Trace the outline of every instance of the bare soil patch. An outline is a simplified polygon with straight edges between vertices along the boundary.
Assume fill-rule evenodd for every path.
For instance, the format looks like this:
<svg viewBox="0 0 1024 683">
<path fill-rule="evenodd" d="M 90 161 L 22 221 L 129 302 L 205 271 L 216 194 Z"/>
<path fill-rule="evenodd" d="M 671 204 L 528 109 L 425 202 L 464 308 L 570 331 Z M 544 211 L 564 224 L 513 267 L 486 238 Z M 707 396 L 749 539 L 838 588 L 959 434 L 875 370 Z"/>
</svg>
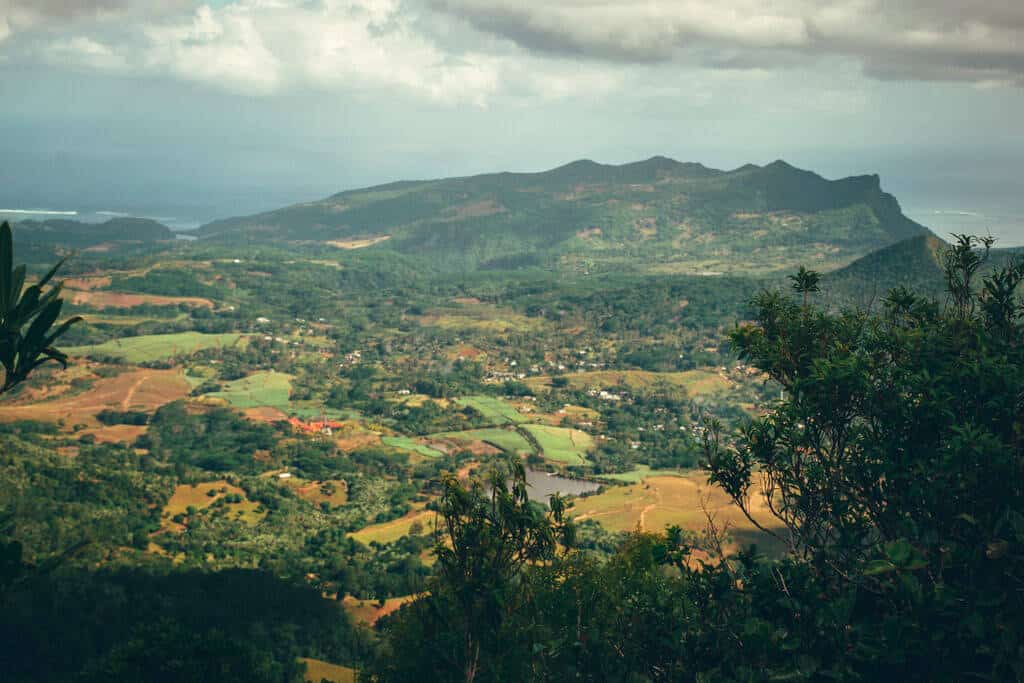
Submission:
<svg viewBox="0 0 1024 683">
<path fill-rule="evenodd" d="M 55 422 L 63 419 L 68 425 L 83 424 L 93 427 L 101 427 L 94 417 L 103 409 L 151 411 L 165 404 L 187 396 L 191 387 L 179 370 L 138 369 L 129 371 L 115 377 L 97 379 L 91 388 L 80 394 L 37 403 L 16 405 L 0 405 L 0 421 L 31 420 Z"/>
<path fill-rule="evenodd" d="M 71 302 L 77 305 L 89 306 L 100 309 L 109 308 L 129 308 L 142 305 L 166 306 L 183 304 L 194 307 L 214 309 L 214 302 L 208 299 L 197 297 L 180 297 L 91 290 L 73 290 L 69 289 L 68 294 Z"/>
<path fill-rule="evenodd" d="M 327 241 L 326 243 L 337 248 L 347 250 L 353 250 L 368 247 L 390 239 L 390 235 L 375 236 L 360 238 L 353 238 Z"/>
</svg>

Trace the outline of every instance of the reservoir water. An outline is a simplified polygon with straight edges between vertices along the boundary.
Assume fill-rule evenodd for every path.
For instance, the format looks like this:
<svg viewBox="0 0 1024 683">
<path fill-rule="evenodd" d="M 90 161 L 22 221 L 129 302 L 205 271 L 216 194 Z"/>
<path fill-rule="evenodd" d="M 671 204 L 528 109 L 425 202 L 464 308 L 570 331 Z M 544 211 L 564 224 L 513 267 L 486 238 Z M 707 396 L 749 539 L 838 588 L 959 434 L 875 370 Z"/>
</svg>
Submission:
<svg viewBox="0 0 1024 683">
<path fill-rule="evenodd" d="M 600 484 L 586 480 L 572 479 L 540 470 L 526 468 L 526 479 L 528 486 L 528 494 L 531 500 L 547 504 L 551 495 L 557 493 L 564 495 L 580 495 L 586 493 L 595 492 L 600 488 Z"/>
</svg>

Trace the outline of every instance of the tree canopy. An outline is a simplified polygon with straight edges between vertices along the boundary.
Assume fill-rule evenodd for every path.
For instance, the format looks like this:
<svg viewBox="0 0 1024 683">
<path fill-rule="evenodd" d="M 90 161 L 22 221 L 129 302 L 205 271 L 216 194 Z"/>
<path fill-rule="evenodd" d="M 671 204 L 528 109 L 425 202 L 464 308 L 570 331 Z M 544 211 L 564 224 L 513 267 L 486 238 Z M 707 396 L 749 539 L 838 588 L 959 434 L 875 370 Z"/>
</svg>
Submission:
<svg viewBox="0 0 1024 683">
<path fill-rule="evenodd" d="M 734 433 L 710 424 L 703 444 L 710 481 L 722 487 L 764 532 L 786 548 L 781 558 L 769 559 L 752 549 L 728 554 L 720 540 L 729 532 L 711 523 L 705 538 L 693 538 L 674 528 L 660 534 L 637 533 L 605 563 L 565 547 L 482 584 L 467 572 L 442 571 L 428 594 L 384 623 L 385 645 L 376 680 L 762 680 L 1019 680 L 1024 674 L 1024 457 L 1024 314 L 1017 289 L 1024 274 L 1024 262 L 1015 260 L 983 276 L 990 243 L 961 235 L 945 257 L 948 293 L 941 302 L 901 289 L 890 292 L 880 310 L 821 310 L 811 304 L 818 274 L 804 270 L 794 280 L 800 301 L 781 291 L 766 291 L 754 297 L 755 320 L 736 329 L 731 340 L 740 355 L 785 387 L 785 398 Z M 508 526 L 520 528 L 523 511 L 514 505 L 487 508 L 495 519 L 470 535 L 448 532 L 444 557 L 471 556 L 474 548 L 490 548 Z M 488 643 L 473 669 L 439 666 L 440 656 Z M 484 505 L 482 489 L 449 484 L 448 499 L 467 502 L 457 519 Z M 504 607 L 497 618 L 459 621 L 460 607 L 483 600 Z M 530 532 L 545 537 L 558 522 L 534 515 Z M 753 513 L 755 504 L 767 507 L 771 521 Z"/>
</svg>

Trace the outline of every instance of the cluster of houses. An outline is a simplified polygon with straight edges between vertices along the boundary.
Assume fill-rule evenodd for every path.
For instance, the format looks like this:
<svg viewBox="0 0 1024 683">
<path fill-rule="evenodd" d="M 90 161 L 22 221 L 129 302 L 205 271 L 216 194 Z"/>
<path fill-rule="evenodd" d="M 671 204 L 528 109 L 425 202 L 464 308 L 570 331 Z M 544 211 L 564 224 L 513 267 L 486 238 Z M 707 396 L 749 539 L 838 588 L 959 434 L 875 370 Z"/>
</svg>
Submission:
<svg viewBox="0 0 1024 683">
<path fill-rule="evenodd" d="M 587 392 L 588 396 L 598 398 L 599 400 L 613 402 L 618 402 L 623 400 L 623 395 L 605 390 L 592 389 Z"/>
</svg>

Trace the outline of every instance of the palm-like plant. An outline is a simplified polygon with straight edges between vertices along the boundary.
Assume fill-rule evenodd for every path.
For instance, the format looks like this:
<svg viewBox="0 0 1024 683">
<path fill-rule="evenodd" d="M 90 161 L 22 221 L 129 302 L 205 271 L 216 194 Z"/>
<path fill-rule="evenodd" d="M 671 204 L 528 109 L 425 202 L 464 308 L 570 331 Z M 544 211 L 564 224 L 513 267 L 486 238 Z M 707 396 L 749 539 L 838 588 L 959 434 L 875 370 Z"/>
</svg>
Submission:
<svg viewBox="0 0 1024 683">
<path fill-rule="evenodd" d="M 54 347 L 54 342 L 81 318 L 76 315 L 53 329 L 63 305 L 61 297 L 62 283 L 48 286 L 65 260 L 60 261 L 38 282 L 24 289 L 26 266 L 21 264 L 15 268 L 13 264 L 13 240 L 11 228 L 7 222 L 0 224 L 0 393 L 6 392 L 24 380 L 38 367 L 47 361 L 56 361 L 66 368 L 68 356 Z"/>
<path fill-rule="evenodd" d="M 803 303 L 805 307 L 808 303 L 808 298 L 810 293 L 820 291 L 819 283 L 820 279 L 820 275 L 817 271 L 808 270 L 803 265 L 795 275 L 788 276 L 793 283 L 792 286 L 795 291 L 803 295 Z"/>
</svg>

